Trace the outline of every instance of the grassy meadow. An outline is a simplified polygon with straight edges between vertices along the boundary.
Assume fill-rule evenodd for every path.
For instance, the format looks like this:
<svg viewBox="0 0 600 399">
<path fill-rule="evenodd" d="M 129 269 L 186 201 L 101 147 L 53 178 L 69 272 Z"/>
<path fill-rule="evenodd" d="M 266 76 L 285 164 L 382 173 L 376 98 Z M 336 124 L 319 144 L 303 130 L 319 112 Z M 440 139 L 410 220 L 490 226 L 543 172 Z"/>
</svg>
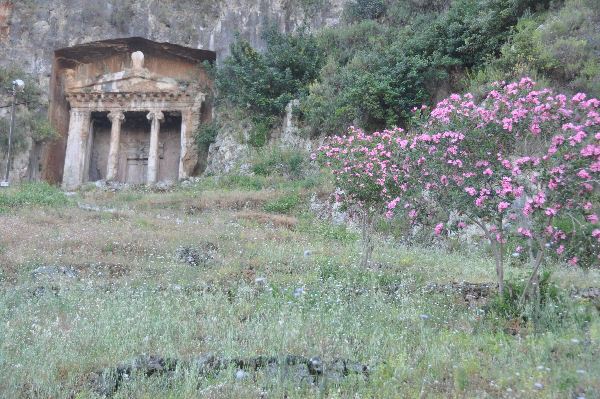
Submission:
<svg viewBox="0 0 600 399">
<path fill-rule="evenodd" d="M 115 192 L 92 187 L 67 195 L 44 184 L 29 184 L 0 191 L 0 397 L 98 398 L 88 381 L 94 370 L 117 366 L 142 353 L 186 360 L 201 353 L 227 357 L 288 354 L 350 359 L 371 366 L 368 378 L 351 375 L 334 384 L 309 386 L 287 381 L 275 385 L 260 376 L 237 379 L 232 369 L 205 376 L 183 367 L 168 375 L 130 378 L 114 393 L 114 397 L 191 398 L 306 398 L 600 398 L 600 315 L 594 303 L 571 295 L 572 287 L 600 287 L 600 271 L 575 269 L 562 265 L 546 265 L 561 292 L 529 317 L 506 317 L 493 306 L 494 297 L 470 300 L 458 291 L 432 288 L 459 281 L 494 284 L 494 263 L 486 247 L 459 245 L 444 248 L 427 242 L 402 245 L 390 225 L 378 232 L 372 266 L 359 269 L 360 234 L 351 227 L 333 225 L 310 210 L 310 198 L 327 199 L 327 187 L 310 179 L 290 182 L 279 177 L 234 177 L 206 178 L 162 192 L 137 187 Z M 208 242 L 217 246 L 213 261 L 194 266 L 176 259 L 177 247 L 199 247 Z M 42 267 L 67 266 L 72 273 L 49 276 L 38 273 Z M 508 266 L 508 277 L 519 278 L 527 269 L 515 261 Z"/>
</svg>

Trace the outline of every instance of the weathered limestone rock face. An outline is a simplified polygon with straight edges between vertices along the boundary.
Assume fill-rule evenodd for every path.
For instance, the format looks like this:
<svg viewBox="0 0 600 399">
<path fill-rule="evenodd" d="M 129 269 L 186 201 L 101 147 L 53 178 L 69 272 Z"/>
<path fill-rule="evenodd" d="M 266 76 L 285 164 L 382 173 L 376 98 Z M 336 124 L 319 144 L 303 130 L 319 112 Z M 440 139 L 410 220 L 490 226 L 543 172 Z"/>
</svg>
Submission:
<svg viewBox="0 0 600 399">
<path fill-rule="evenodd" d="M 61 140 L 47 148 L 43 162 L 44 176 L 49 181 L 62 182 L 65 187 L 74 188 L 88 181 L 109 180 L 134 184 L 153 184 L 159 181 L 176 180 L 188 177 L 194 172 L 197 160 L 192 143 L 192 134 L 201 122 L 204 102 L 213 82 L 199 63 L 214 60 L 214 52 L 191 49 L 173 45 L 159 44 L 139 38 L 97 42 L 56 51 L 52 82 L 50 115 L 53 122 L 62 131 Z M 139 48 L 148 52 L 148 60 Z M 211 116 L 204 108 L 205 119 Z M 68 125 L 68 129 L 60 128 Z"/>
<path fill-rule="evenodd" d="M 61 133 L 69 130 L 68 102 L 57 100 L 57 93 L 64 90 L 64 81 L 53 75 L 53 65 L 61 67 L 61 57 L 54 58 L 55 49 L 78 48 L 89 66 L 85 73 L 90 78 L 110 72 L 117 73 L 130 65 L 115 56 L 109 45 L 92 52 L 80 44 L 124 38 L 138 37 L 158 42 L 214 51 L 218 62 L 226 57 L 237 32 L 257 48 L 265 48 L 260 33 L 266 20 L 276 21 L 282 31 L 289 32 L 305 24 L 313 30 L 336 25 L 339 21 L 346 0 L 323 0 L 321 7 L 310 7 L 311 2 L 287 0 L 173 0 L 168 2 L 156 0 L 48 0 L 20 1 L 0 0 L 0 67 L 14 67 L 36 75 L 43 91 L 50 91 L 50 100 L 59 102 L 57 108 L 51 103 L 51 118 Z M 64 153 L 67 143 L 64 135 L 54 146 L 54 151 L 46 152 L 44 160 L 45 169 L 41 177 L 53 182 L 61 181 L 64 164 Z M 155 64 L 153 54 L 146 53 L 145 66 L 152 71 Z M 183 155 L 185 165 L 196 163 L 193 154 L 187 153 Z M 182 116 L 181 125 L 194 123 L 192 117 Z M 122 130 L 127 130 L 128 119 L 124 118 Z M 98 115 L 89 115 L 92 122 L 99 120 Z M 102 63 L 91 63 L 92 59 L 103 59 Z M 201 116 L 204 122 L 208 118 L 204 112 Z M 132 153 L 144 148 L 130 148 Z M 80 69 L 72 67 L 63 67 L 73 69 L 80 73 Z M 232 131 L 232 135 L 240 135 L 238 131 Z M 174 65 L 167 63 L 166 70 Z M 112 57 L 104 57 L 108 51 Z M 217 163 L 223 161 L 215 157 Z"/>
<path fill-rule="evenodd" d="M 208 162 L 205 173 L 211 175 L 219 175 L 233 172 L 242 173 L 250 173 L 250 165 L 248 162 L 248 158 L 250 151 L 250 147 L 248 143 L 252 126 L 250 121 L 244 120 L 229 119 L 225 116 L 221 121 L 225 121 L 219 130 L 215 143 L 211 144 L 208 153 Z"/>
<path fill-rule="evenodd" d="M 310 9 L 309 2 L 289 0 L 173 0 L 168 2 L 156 0 L 50 0 L 18 1 L 0 0 L 0 48 L 3 55 L 0 59 L 0 66 L 13 65 L 40 76 L 40 81 L 48 88 L 54 50 L 78 45 L 83 43 L 127 37 L 141 37 L 158 42 L 166 42 L 193 48 L 215 51 L 219 62 L 229 54 L 229 47 L 238 32 L 256 48 L 265 48 L 260 33 L 266 19 L 278 22 L 281 30 L 285 32 L 292 31 L 305 23 L 312 29 L 336 25 L 339 21 L 345 0 L 324 0 L 321 7 Z"/>
</svg>

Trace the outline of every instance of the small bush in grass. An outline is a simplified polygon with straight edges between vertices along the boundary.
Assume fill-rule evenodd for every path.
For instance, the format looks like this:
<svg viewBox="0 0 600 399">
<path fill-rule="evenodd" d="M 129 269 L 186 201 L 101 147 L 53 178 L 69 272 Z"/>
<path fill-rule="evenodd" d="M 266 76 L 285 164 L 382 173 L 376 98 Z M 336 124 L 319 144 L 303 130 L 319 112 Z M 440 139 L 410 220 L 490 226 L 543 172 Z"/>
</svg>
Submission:
<svg viewBox="0 0 600 399">
<path fill-rule="evenodd" d="M 296 207 L 300 202 L 298 195 L 296 193 L 292 193 L 285 196 L 281 198 L 265 203 L 264 208 L 266 211 L 270 212 L 287 213 Z"/>
<path fill-rule="evenodd" d="M 409 143 L 407 136 L 401 128 L 367 134 L 351 125 L 346 135 L 330 137 L 326 143 L 318 148 L 316 152 L 309 157 L 330 170 L 332 178 L 331 183 L 334 189 L 330 196 L 330 202 L 341 204 L 341 209 L 360 219 L 362 234 L 362 247 L 360 264 L 363 268 L 369 264 L 374 245 L 373 238 L 375 217 L 384 213 L 390 219 L 395 210 L 405 209 L 402 198 L 411 188 L 412 179 L 409 165 L 401 159 L 396 160 L 396 153 L 406 148 Z"/>
<path fill-rule="evenodd" d="M 269 176 L 277 173 L 295 179 L 301 176 L 306 162 L 305 154 L 299 151 L 285 150 L 275 148 L 262 151 L 255 159 L 253 163 L 252 170 L 255 174 L 262 176 Z"/>
<path fill-rule="evenodd" d="M 523 309 L 519 303 L 520 298 L 525 290 L 526 282 L 524 278 L 517 278 L 506 282 L 505 290 L 495 296 L 494 300 L 486 306 L 486 310 L 494 312 L 493 313 L 508 319 L 523 317 L 527 320 L 528 316 L 523 314 Z M 560 289 L 550 280 L 551 272 L 545 270 L 541 275 L 535 294 L 539 296 L 539 305 L 545 305 L 551 303 L 554 305 L 558 305 L 562 303 L 563 299 Z"/>
</svg>

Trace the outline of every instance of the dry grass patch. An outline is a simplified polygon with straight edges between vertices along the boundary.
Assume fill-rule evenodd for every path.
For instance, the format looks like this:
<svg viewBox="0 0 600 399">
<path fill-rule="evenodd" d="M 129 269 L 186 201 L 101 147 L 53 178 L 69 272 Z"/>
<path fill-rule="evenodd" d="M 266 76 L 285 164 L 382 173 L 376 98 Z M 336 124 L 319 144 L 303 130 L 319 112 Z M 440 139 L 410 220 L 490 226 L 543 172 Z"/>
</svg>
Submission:
<svg viewBox="0 0 600 399">
<path fill-rule="evenodd" d="M 259 225 L 268 227 L 277 228 L 284 228 L 290 230 L 294 230 L 298 222 L 298 219 L 294 217 L 283 215 L 272 214 L 263 212 L 245 211 L 237 214 L 236 217 L 237 220 L 247 220 L 257 222 Z"/>
<path fill-rule="evenodd" d="M 186 201 L 184 208 L 188 214 L 192 214 L 202 212 L 209 209 L 227 209 L 236 211 L 250 209 L 261 209 L 266 202 L 277 198 L 281 195 L 275 191 L 241 191 L 235 190 L 233 191 L 214 191 L 202 193 L 200 197 L 196 198 L 192 201 Z"/>
</svg>

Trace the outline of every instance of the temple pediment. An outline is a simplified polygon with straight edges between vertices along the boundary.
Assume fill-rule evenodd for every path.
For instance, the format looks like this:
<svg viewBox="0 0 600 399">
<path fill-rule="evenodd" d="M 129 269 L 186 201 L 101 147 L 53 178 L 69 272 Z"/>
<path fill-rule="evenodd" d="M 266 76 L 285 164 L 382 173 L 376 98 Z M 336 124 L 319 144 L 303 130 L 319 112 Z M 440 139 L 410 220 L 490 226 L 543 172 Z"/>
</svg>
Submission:
<svg viewBox="0 0 600 399">
<path fill-rule="evenodd" d="M 132 68 L 126 68 L 122 71 L 100 75 L 92 79 L 78 80 L 74 77 L 75 74 L 73 70 L 66 70 L 66 93 L 91 93 L 95 92 L 110 93 L 124 93 L 131 92 L 140 93 L 173 92 L 180 91 L 180 86 L 175 79 L 157 74 L 150 71 L 144 67 L 144 56 L 142 52 L 137 52 L 132 55 Z"/>
<path fill-rule="evenodd" d="M 72 107 L 109 111 L 117 109 L 131 111 L 140 111 L 153 109 L 178 110 L 191 107 L 198 108 L 207 96 L 194 84 L 179 83 L 176 79 L 158 74 L 150 71 L 144 67 L 144 54 L 138 51 L 132 54 L 132 67 L 118 72 L 100 75 L 92 79 L 76 79 L 74 70 L 66 70 L 66 81 L 65 96 Z"/>
</svg>

